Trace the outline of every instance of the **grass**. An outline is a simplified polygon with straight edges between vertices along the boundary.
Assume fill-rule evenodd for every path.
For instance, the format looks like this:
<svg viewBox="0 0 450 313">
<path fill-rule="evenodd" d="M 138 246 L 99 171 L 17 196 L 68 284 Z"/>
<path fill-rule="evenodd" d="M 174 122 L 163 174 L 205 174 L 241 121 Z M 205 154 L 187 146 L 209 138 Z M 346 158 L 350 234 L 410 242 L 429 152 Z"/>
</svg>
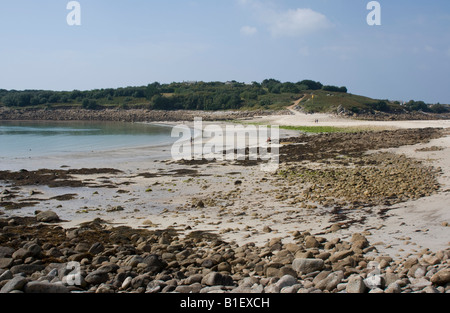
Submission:
<svg viewBox="0 0 450 313">
<path fill-rule="evenodd" d="M 309 133 L 352 133 L 359 132 L 363 129 L 360 128 L 352 127 L 339 128 L 341 127 L 323 126 L 280 126 L 280 129 L 299 131 Z"/>
<path fill-rule="evenodd" d="M 352 111 L 356 113 L 362 111 L 368 111 L 372 110 L 371 104 L 373 105 L 380 101 L 380 100 L 358 95 L 347 93 L 329 92 L 321 90 L 308 92 L 300 103 L 300 105 L 305 112 L 313 113 L 324 112 L 322 113 L 334 112 L 339 107 Z M 400 106 L 391 102 L 389 104 L 392 110 L 403 110 Z M 314 100 L 312 96 L 314 93 Z"/>
<path fill-rule="evenodd" d="M 385 127 L 367 126 L 366 127 L 360 126 L 339 127 L 329 126 L 279 126 L 279 129 L 298 131 L 300 132 L 317 134 L 324 133 L 355 133 L 367 131 L 378 131 L 385 130 Z M 240 120 L 228 120 L 227 123 L 232 123 L 246 125 L 250 125 L 267 126 L 269 129 L 273 125 L 268 125 L 264 123 L 252 122 L 244 122 Z"/>
</svg>

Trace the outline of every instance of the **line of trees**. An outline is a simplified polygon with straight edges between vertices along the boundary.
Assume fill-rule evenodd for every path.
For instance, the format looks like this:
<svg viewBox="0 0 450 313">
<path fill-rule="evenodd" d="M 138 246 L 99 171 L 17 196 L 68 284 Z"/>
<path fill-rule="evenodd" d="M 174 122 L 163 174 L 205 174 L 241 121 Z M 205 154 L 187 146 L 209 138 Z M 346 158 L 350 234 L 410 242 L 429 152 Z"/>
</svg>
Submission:
<svg viewBox="0 0 450 313">
<path fill-rule="evenodd" d="M 250 84 L 241 83 L 236 81 L 225 82 L 190 82 L 163 84 L 156 82 L 146 86 L 118 88 L 100 89 L 85 91 L 76 90 L 70 91 L 55 91 L 33 90 L 18 91 L 14 90 L 0 90 L 0 103 L 9 107 L 29 107 L 59 104 L 69 106 L 82 104 L 83 108 L 92 109 L 100 108 L 104 105 L 112 106 L 127 107 L 138 104 L 145 104 L 148 108 L 158 110 L 178 110 L 182 109 L 197 110 L 210 110 L 239 109 L 243 107 L 252 107 L 256 105 L 267 106 L 274 102 L 269 96 L 286 95 L 293 97 L 307 90 L 317 90 L 323 87 L 322 83 L 309 80 L 305 80 L 297 83 L 283 82 L 273 79 L 266 79 L 262 83 L 254 82 Z"/>
<path fill-rule="evenodd" d="M 278 108 L 290 104 L 302 94 L 321 90 L 336 93 L 348 93 L 347 87 L 329 86 L 313 80 L 303 80 L 295 83 L 291 82 L 282 82 L 272 78 L 263 80 L 261 83 L 255 82 L 248 84 L 235 81 L 223 82 L 187 82 L 164 84 L 155 82 L 146 86 L 117 88 L 99 89 L 84 91 L 77 90 L 69 91 L 26 90 L 22 91 L 0 89 L 0 105 L 11 107 L 41 107 L 57 105 L 71 107 L 77 107 L 81 106 L 86 109 L 96 110 L 106 107 L 118 107 L 122 108 L 137 107 L 143 107 L 156 110 L 222 110 L 258 107 L 263 108 L 271 108 L 276 104 Z M 396 106 L 402 110 L 441 113 L 449 112 L 449 106 L 440 104 L 430 105 L 422 101 L 416 101 L 412 100 L 400 107 L 398 102 Z M 388 100 L 381 100 L 367 105 L 371 110 L 390 112 L 393 106 Z"/>
</svg>

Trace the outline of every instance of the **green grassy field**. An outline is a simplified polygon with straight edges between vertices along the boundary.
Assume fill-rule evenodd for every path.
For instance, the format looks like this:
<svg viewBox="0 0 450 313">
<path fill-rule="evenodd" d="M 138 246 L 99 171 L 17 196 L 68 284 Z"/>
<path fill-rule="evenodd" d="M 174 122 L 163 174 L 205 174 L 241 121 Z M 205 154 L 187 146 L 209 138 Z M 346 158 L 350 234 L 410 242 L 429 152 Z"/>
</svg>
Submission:
<svg viewBox="0 0 450 313">
<path fill-rule="evenodd" d="M 366 110 L 371 110 L 373 105 L 375 105 L 381 100 L 347 93 L 329 92 L 321 90 L 308 92 L 300 104 L 300 105 L 305 112 L 312 113 L 324 113 L 335 112 L 340 107 L 349 111 L 356 113 Z M 393 111 L 402 109 L 400 105 L 389 101 L 389 105 Z"/>
</svg>

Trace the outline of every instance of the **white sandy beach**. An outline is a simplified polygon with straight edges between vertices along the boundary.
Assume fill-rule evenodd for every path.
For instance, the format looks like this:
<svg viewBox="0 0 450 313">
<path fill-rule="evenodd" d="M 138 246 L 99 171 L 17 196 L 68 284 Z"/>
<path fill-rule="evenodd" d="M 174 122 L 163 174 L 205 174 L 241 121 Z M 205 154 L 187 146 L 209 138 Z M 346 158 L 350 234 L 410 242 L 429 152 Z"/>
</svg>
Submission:
<svg viewBox="0 0 450 313">
<path fill-rule="evenodd" d="M 450 228 L 443 223 L 450 223 L 450 192 L 450 159 L 447 152 L 450 147 L 450 136 L 427 143 L 388 150 L 394 153 L 403 154 L 442 169 L 440 180 L 442 187 L 438 194 L 417 200 L 399 204 L 390 209 L 387 219 L 380 219 L 378 212 L 383 208 L 374 208 L 372 212 L 358 211 L 350 213 L 349 217 L 356 219 L 364 214 L 366 221 L 364 225 L 354 224 L 350 228 L 331 233 L 324 231 L 333 225 L 326 208 L 302 209 L 277 200 L 275 196 L 287 188 L 283 181 L 272 174 L 261 171 L 258 166 L 242 166 L 224 161 L 208 164 L 184 166 L 170 160 L 170 147 L 139 148 L 87 154 L 61 158 L 55 157 L 28 160 L 20 159 L 12 160 L 8 166 L 11 170 L 44 168 L 59 169 L 63 166 L 70 168 L 114 168 L 124 171 L 118 175 L 99 175 L 79 177 L 84 181 L 92 179 L 91 188 L 52 188 L 36 186 L 22 188 L 21 194 L 25 197 L 32 191 L 40 191 L 39 198 L 45 199 L 64 194 L 76 194 L 75 199 L 65 202 L 50 200 L 44 201 L 37 207 L 24 208 L 19 211 L 6 211 L 4 215 L 34 215 L 35 209 L 56 211 L 65 222 L 60 225 L 67 228 L 74 227 L 83 222 L 101 218 L 112 223 L 154 229 L 174 228 L 217 232 L 227 241 L 235 241 L 240 244 L 251 242 L 262 245 L 271 238 L 279 237 L 289 241 L 295 231 L 306 231 L 329 238 L 347 238 L 356 232 L 364 232 L 372 244 L 376 243 L 379 252 L 394 256 L 415 253 L 423 249 L 435 251 L 448 248 L 450 243 Z M 317 126 L 313 120 L 318 119 L 321 126 L 358 127 L 405 128 L 450 127 L 450 121 L 427 121 L 377 122 L 350 120 L 321 114 L 307 115 L 298 113 L 291 116 L 274 116 L 255 119 L 254 122 L 285 126 Z M 192 177 L 172 174 L 179 169 L 188 169 L 197 172 Z M 421 148 L 435 146 L 442 147 L 441 151 L 416 152 Z M 141 173 L 168 174 L 158 177 L 142 178 Z M 101 188 L 106 183 L 119 184 L 119 189 Z M 281 136 L 292 136 L 296 132 L 286 132 Z M 243 183 L 236 186 L 238 180 Z"/>
</svg>

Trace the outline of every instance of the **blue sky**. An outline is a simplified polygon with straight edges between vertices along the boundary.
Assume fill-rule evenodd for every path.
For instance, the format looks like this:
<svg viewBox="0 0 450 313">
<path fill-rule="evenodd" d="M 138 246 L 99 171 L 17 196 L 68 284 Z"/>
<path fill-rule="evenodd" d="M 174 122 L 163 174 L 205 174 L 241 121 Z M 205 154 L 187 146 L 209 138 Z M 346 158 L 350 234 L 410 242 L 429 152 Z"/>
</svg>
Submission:
<svg viewBox="0 0 450 313">
<path fill-rule="evenodd" d="M 244 82 L 261 81 L 266 78 L 295 82 L 305 79 L 318 80 L 325 84 L 347 86 L 351 93 L 392 100 L 422 100 L 432 103 L 450 103 L 450 0 L 421 1 L 413 0 L 380 0 L 382 26 L 369 26 L 366 21 L 368 0 L 131 0 L 127 1 L 79 0 L 81 7 L 81 26 L 69 26 L 65 20 L 69 12 L 66 0 L 0 0 L 0 89 L 22 89 L 81 90 L 144 85 L 156 81 L 164 83 L 192 80 L 211 81 L 235 80 Z"/>
</svg>

